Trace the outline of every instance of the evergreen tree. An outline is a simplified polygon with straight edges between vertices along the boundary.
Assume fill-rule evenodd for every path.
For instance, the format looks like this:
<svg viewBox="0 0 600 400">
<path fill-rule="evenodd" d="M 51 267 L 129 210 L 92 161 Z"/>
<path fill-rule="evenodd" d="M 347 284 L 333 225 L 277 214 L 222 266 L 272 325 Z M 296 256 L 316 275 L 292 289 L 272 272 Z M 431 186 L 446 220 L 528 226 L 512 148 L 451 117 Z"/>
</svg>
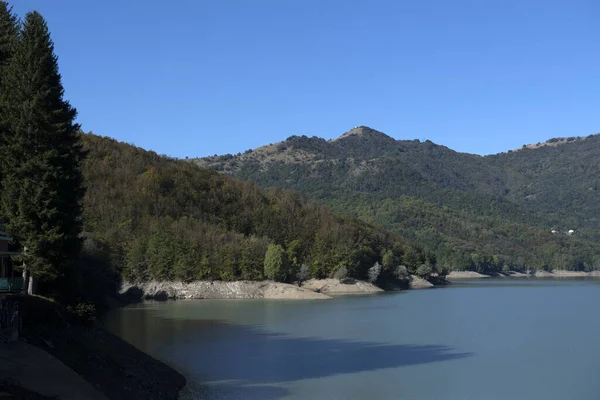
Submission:
<svg viewBox="0 0 600 400">
<path fill-rule="evenodd" d="M 19 26 L 17 18 L 12 12 L 11 7 L 5 2 L 0 0 L 0 94 L 4 92 L 5 90 L 3 82 L 6 68 L 16 49 L 19 37 Z M 5 137 L 7 128 L 3 116 L 6 115 L 6 110 L 2 109 L 2 105 L 0 102 L 0 141 Z M 0 189 L 2 173 L 0 170 Z"/>
<path fill-rule="evenodd" d="M 15 14 L 12 13 L 12 8 L 4 1 L 0 0 L 0 89 L 2 89 L 2 84 L 3 70 L 6 66 L 14 53 L 18 42 L 19 34 L 19 27 L 18 20 Z"/>
<path fill-rule="evenodd" d="M 3 189 L 0 195 L 4 216 L 8 220 L 7 229 L 27 250 L 26 263 L 32 277 L 40 281 L 40 291 L 51 294 L 60 293 L 64 295 L 73 290 L 76 283 L 75 262 L 81 247 L 80 235 L 83 188 L 80 164 L 83 154 L 78 139 L 79 126 L 73 122 L 77 112 L 63 97 L 64 93 L 53 44 L 46 22 L 38 12 L 31 12 L 26 15 L 18 46 L 4 73 L 4 90 L 0 93 L 1 125 L 5 127 L 0 150 L 3 175 Z"/>
</svg>

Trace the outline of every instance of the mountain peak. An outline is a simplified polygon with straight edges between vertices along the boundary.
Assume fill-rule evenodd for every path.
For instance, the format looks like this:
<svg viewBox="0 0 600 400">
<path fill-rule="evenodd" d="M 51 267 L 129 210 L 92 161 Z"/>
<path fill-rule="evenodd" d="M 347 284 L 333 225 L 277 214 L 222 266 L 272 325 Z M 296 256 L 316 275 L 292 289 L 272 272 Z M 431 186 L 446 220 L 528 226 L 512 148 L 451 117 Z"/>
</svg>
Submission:
<svg viewBox="0 0 600 400">
<path fill-rule="evenodd" d="M 383 139 L 387 141 L 394 142 L 395 140 L 389 136 L 381 132 L 371 128 L 367 126 L 361 126 L 354 127 L 354 128 L 343 134 L 337 138 L 330 140 L 335 141 L 346 138 L 351 137 L 355 137 L 374 138 Z"/>
</svg>

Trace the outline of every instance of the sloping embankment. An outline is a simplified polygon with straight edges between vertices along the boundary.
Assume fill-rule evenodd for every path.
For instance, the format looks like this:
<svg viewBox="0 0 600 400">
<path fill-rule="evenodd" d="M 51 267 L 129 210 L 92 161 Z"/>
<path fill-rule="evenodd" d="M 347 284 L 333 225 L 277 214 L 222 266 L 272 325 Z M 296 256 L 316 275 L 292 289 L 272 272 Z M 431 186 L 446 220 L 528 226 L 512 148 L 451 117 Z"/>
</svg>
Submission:
<svg viewBox="0 0 600 400">
<path fill-rule="evenodd" d="M 60 305 L 36 296 L 14 296 L 19 302 L 19 308 L 23 321 L 22 337 L 27 343 L 40 349 L 39 354 L 47 353 L 70 369 L 108 399 L 121 399 L 176 400 L 180 389 L 184 387 L 186 382 L 184 377 L 176 371 L 93 323 L 67 311 Z M 68 393 L 72 382 L 65 373 L 54 378 L 53 385 L 58 391 L 62 386 Z M 21 365 L 23 377 L 20 381 L 20 386 L 27 388 L 28 384 L 24 379 L 34 379 L 35 366 Z M 8 358 L 5 367 L 11 369 Z M 87 396 L 82 398 L 99 398 Z M 48 378 L 53 375 L 49 371 Z M 29 370 L 31 376 L 27 378 Z"/>
</svg>

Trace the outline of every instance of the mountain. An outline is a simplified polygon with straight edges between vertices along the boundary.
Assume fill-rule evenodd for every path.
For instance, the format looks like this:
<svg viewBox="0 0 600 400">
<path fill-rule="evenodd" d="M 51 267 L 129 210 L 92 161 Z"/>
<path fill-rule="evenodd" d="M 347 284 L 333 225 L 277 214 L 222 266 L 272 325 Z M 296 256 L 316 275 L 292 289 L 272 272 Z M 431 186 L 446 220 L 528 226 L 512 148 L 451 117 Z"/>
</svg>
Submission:
<svg viewBox="0 0 600 400">
<path fill-rule="evenodd" d="M 558 138 L 519 150 L 486 157 L 457 152 L 429 141 L 397 140 L 372 128 L 359 126 L 330 141 L 318 137 L 293 136 L 281 142 L 247 151 L 243 154 L 208 157 L 192 160 L 197 164 L 240 179 L 251 180 L 264 187 L 276 187 L 297 190 L 343 214 L 381 225 L 404 237 L 411 243 L 435 254 L 439 263 L 453 268 L 483 271 L 506 269 L 589 269 L 600 266 L 600 234 L 597 216 L 600 206 L 596 200 L 600 173 L 600 134 L 584 138 Z"/>
<path fill-rule="evenodd" d="M 191 163 L 162 156 L 150 151 L 91 134 L 81 134 L 81 141 L 87 154 L 83 171 L 87 190 L 84 201 L 85 242 L 83 252 L 84 282 L 92 282 L 91 290 L 114 284 L 120 278 L 132 281 L 163 280 L 264 280 L 264 266 L 267 249 L 272 248 L 284 252 L 287 279 L 292 281 L 303 263 L 307 265 L 309 277 L 329 277 L 343 267 L 349 276 L 366 279 L 369 268 L 377 262 L 384 265 L 379 280 L 393 280 L 400 261 L 413 273 L 422 265 L 435 266 L 435 259 L 418 248 L 409 245 L 396 235 L 354 218 L 336 215 L 327 208 L 292 191 L 276 189 L 264 190 L 254 183 L 241 181 L 197 166 Z"/>
</svg>

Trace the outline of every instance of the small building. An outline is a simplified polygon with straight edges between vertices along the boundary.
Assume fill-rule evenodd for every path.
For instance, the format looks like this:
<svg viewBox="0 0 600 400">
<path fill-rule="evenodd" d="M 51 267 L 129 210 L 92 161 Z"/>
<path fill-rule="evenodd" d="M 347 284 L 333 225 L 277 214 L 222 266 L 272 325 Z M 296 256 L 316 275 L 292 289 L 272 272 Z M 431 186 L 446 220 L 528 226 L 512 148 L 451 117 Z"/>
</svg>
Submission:
<svg viewBox="0 0 600 400">
<path fill-rule="evenodd" d="M 570 229 L 567 233 L 567 235 L 572 235 L 575 231 L 571 229 L 571 231 Z"/>
<path fill-rule="evenodd" d="M 20 292 L 23 288 L 23 279 L 21 273 L 15 270 L 10 256 L 18 255 L 21 253 L 9 250 L 9 243 L 13 240 L 6 232 L 0 231 L 0 293 L 11 292 Z"/>
</svg>

